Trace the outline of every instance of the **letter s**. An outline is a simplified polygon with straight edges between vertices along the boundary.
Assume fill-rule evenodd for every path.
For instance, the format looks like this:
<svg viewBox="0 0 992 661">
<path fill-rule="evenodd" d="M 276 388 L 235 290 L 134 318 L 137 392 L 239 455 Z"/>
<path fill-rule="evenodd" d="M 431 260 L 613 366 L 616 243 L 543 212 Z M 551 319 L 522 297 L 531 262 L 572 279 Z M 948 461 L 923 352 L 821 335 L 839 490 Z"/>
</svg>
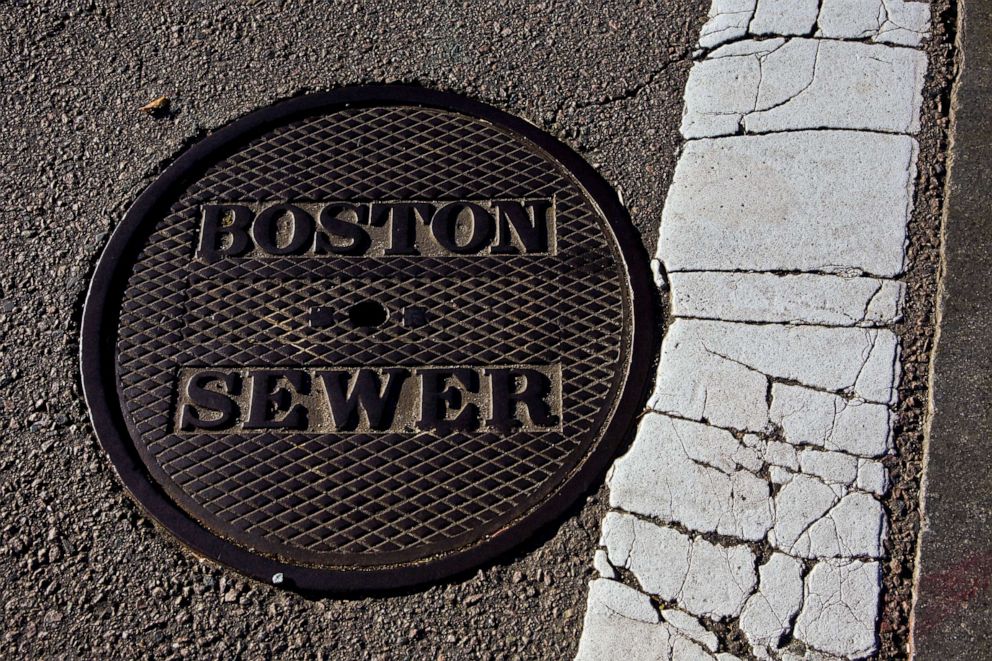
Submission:
<svg viewBox="0 0 992 661">
<path fill-rule="evenodd" d="M 219 429 L 227 426 L 237 417 L 238 409 L 236 402 L 228 395 L 237 395 L 240 388 L 238 374 L 211 371 L 195 373 L 187 382 L 186 395 L 190 400 L 182 406 L 179 425 L 181 430 L 186 431 L 197 429 Z M 205 387 L 210 381 L 223 383 L 225 392 L 209 390 Z M 216 417 L 205 419 L 200 415 L 205 411 L 215 413 Z"/>
</svg>

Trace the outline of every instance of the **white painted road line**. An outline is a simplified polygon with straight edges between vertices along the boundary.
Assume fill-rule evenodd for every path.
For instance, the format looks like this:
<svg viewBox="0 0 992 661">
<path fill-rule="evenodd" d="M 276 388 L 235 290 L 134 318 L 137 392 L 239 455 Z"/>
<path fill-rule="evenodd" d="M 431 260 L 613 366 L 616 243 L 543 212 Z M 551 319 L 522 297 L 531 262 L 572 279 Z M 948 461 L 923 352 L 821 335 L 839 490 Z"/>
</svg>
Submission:
<svg viewBox="0 0 992 661">
<path fill-rule="evenodd" d="M 592 583 L 578 659 L 734 659 L 727 642 L 743 637 L 756 658 L 797 659 L 863 658 L 876 650 L 883 547 L 888 525 L 879 497 L 889 488 L 881 460 L 892 448 L 892 413 L 900 371 L 898 337 L 887 327 L 899 320 L 905 287 L 898 279 L 905 269 L 907 225 L 912 206 L 925 55 L 917 49 L 929 28 L 929 8 L 923 3 L 881 0 L 714 0 L 686 90 L 682 133 L 686 140 L 664 208 L 657 259 L 669 279 L 672 319 L 663 343 L 655 389 L 630 451 L 616 462 L 609 477 L 610 505 L 594 563 L 601 577 Z"/>
<path fill-rule="evenodd" d="M 736 134 L 741 127 L 749 134 L 823 127 L 915 134 L 919 128 L 920 93 L 926 68 L 926 55 L 915 49 L 820 39 L 796 39 L 749 40 L 721 46 L 694 67 L 687 82 L 682 132 L 686 139 Z M 892 91 L 883 95 L 876 93 L 880 88 Z"/>
<path fill-rule="evenodd" d="M 915 173 L 916 145 L 910 136 L 848 131 L 793 131 L 755 136 L 745 135 L 688 142 L 680 158 L 663 212 L 658 257 L 669 271 L 816 271 L 894 277 L 903 271 L 904 247 Z"/>
</svg>

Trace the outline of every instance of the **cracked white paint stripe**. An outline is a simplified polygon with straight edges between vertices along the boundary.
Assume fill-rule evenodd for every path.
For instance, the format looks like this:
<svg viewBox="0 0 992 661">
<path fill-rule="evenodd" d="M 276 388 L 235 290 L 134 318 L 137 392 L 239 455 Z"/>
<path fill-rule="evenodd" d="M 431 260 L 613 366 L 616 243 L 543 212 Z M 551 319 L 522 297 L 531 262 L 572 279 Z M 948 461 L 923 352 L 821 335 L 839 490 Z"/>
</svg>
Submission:
<svg viewBox="0 0 992 661">
<path fill-rule="evenodd" d="M 669 272 L 671 291 L 671 315 L 680 318 L 694 318 L 727 321 L 765 322 L 834 326 L 883 326 L 900 320 L 905 287 L 901 282 L 864 277 L 844 277 L 821 274 L 803 274 L 777 275 L 765 273 L 697 272 Z"/>
<path fill-rule="evenodd" d="M 670 271 L 829 272 L 842 275 L 861 274 L 892 277 L 902 274 L 907 225 L 915 176 L 916 142 L 910 136 L 850 131 L 818 130 L 694 140 L 684 146 L 664 208 L 657 256 Z"/>
<path fill-rule="evenodd" d="M 682 133 L 689 139 L 733 134 L 743 127 L 749 134 L 823 127 L 879 131 L 893 133 L 916 133 L 919 129 L 920 92 L 926 69 L 926 55 L 918 50 L 881 45 L 818 39 L 795 38 L 787 40 L 740 42 L 721 47 L 692 69 L 686 88 Z M 879 88 L 893 91 L 884 95 L 876 94 Z"/>
<path fill-rule="evenodd" d="M 919 46 L 930 26 L 928 5 L 902 0 L 713 0 L 687 86 L 682 131 L 686 140 L 664 208 L 656 265 L 660 282 L 670 287 L 672 320 L 664 340 L 656 385 L 632 446 L 609 473 L 610 506 L 594 562 L 601 577 L 591 584 L 579 659 L 737 659 L 730 651 L 762 658 L 862 658 L 876 651 L 882 559 L 888 524 L 880 499 L 889 485 L 884 462 L 892 447 L 892 421 L 900 370 L 898 337 L 889 329 L 901 316 L 907 225 L 912 208 L 922 87 L 927 61 Z"/>
</svg>

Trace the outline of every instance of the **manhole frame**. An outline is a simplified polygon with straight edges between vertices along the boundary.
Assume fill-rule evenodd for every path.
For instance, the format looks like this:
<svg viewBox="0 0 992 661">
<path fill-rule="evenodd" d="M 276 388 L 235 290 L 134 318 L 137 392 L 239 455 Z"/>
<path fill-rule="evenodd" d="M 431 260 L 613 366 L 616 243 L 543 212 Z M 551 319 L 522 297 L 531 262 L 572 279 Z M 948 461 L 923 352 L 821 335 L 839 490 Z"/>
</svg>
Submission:
<svg viewBox="0 0 992 661">
<path fill-rule="evenodd" d="M 642 411 L 654 365 L 657 336 L 656 303 L 647 254 L 628 213 L 611 187 L 585 160 L 565 144 L 525 120 L 464 96 L 407 85 L 371 85 L 350 87 L 291 98 L 254 111 L 218 129 L 181 152 L 136 199 L 109 238 L 94 268 L 84 305 L 80 337 L 81 382 L 92 425 L 102 447 L 110 457 L 129 497 L 154 521 L 195 554 L 269 584 L 281 573 L 280 587 L 319 592 L 354 592 L 395 589 L 440 580 L 485 564 L 533 536 L 536 531 L 560 518 L 605 472 Z M 246 140 L 298 118 L 344 107 L 389 103 L 434 108 L 481 119 L 506 130 L 544 151 L 574 178 L 606 220 L 621 251 L 616 256 L 624 266 L 630 286 L 631 322 L 630 361 L 613 415 L 596 449 L 569 480 L 555 493 L 504 532 L 474 545 L 469 549 L 420 564 L 372 569 L 338 569 L 290 564 L 250 550 L 214 534 L 179 507 L 151 477 L 138 454 L 124 419 L 113 368 L 105 371 L 101 366 L 114 365 L 119 309 L 105 309 L 118 284 L 113 278 L 147 217 L 154 216 L 160 202 L 173 197 L 225 153 Z"/>
</svg>

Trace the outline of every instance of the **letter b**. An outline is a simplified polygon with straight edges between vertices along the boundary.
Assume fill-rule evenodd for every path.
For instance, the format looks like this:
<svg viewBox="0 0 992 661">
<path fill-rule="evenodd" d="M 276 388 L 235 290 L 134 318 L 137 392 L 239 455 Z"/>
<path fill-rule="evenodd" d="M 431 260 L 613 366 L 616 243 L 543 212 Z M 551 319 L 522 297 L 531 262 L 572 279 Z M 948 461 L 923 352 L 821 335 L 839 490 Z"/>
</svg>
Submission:
<svg viewBox="0 0 992 661">
<path fill-rule="evenodd" d="M 200 242 L 195 256 L 209 263 L 223 256 L 236 256 L 242 254 L 251 247 L 251 241 L 248 235 L 248 229 L 254 218 L 254 214 L 249 208 L 242 205 L 206 204 L 202 206 L 203 214 Z M 230 242 L 225 246 L 223 240 L 225 236 L 230 237 Z"/>
</svg>

